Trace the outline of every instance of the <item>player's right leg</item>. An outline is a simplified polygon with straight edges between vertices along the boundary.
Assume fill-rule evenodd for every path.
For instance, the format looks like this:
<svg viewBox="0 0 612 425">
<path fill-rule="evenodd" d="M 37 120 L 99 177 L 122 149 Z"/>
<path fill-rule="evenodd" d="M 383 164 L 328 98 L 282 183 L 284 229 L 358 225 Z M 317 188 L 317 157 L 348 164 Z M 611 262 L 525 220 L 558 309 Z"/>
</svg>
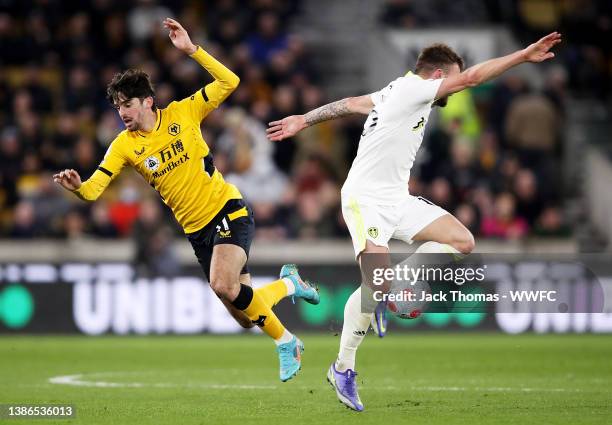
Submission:
<svg viewBox="0 0 612 425">
<path fill-rule="evenodd" d="M 339 401 L 354 410 L 361 412 L 364 408 L 358 393 L 355 368 L 357 350 L 365 337 L 369 328 L 373 315 L 372 311 L 376 306 L 375 302 L 368 306 L 363 306 L 362 302 L 372 299 L 371 295 L 362 293 L 370 288 L 366 285 L 362 285 L 352 293 L 345 305 L 343 326 L 337 360 L 331 365 L 328 371 L 327 380 L 335 390 Z M 375 245 L 372 241 L 366 240 L 366 247 L 360 255 L 360 260 L 364 255 L 370 255 L 369 264 L 373 259 L 378 261 L 381 267 L 387 267 L 389 263 L 389 252 L 387 247 Z M 367 268 L 374 267 L 370 263 Z"/>
<path fill-rule="evenodd" d="M 362 305 L 362 300 L 372 300 L 368 293 L 362 295 L 362 291 L 369 291 L 369 285 L 362 285 L 350 296 L 345 305 L 343 326 L 338 357 L 328 370 L 327 379 L 334 389 L 340 402 L 353 410 L 360 411 L 364 409 L 358 393 L 355 368 L 356 353 L 370 326 L 376 304 L 373 302 L 368 305 Z M 372 267 L 386 267 L 390 264 L 389 251 L 386 245 L 393 230 L 393 224 L 389 222 L 389 214 L 385 209 L 374 206 L 360 205 L 356 200 L 348 199 L 343 199 L 343 214 L 353 242 L 356 256 L 360 262 L 363 275 L 369 273 Z M 364 255 L 368 256 L 367 265 L 363 262 Z"/>
<path fill-rule="evenodd" d="M 386 249 L 388 241 L 393 233 L 395 217 L 395 210 L 393 207 L 379 206 L 360 203 L 356 198 L 348 196 L 343 196 L 342 201 L 342 213 L 351 237 L 355 253 L 355 258 L 360 262 L 360 254 L 368 249 L 374 249 L 378 246 Z M 381 303 L 373 309 L 373 314 L 371 315 L 370 324 L 375 333 L 380 337 L 384 337 L 387 331 L 386 304 Z M 375 254 L 367 260 L 377 260 Z M 371 244 L 367 246 L 368 240 Z"/>
<path fill-rule="evenodd" d="M 273 307 L 281 300 L 287 296 L 291 296 L 294 302 L 294 298 L 301 298 L 311 304 L 318 304 L 320 301 L 318 290 L 316 287 L 301 279 L 296 265 L 292 264 L 285 264 L 281 269 L 279 279 L 255 290 L 263 296 L 267 304 Z M 247 329 L 255 326 L 243 311 L 237 309 L 227 300 L 221 299 L 225 307 L 232 316 L 242 327 Z M 240 283 L 251 286 L 251 277 L 250 273 L 242 273 L 240 276 Z"/>
</svg>

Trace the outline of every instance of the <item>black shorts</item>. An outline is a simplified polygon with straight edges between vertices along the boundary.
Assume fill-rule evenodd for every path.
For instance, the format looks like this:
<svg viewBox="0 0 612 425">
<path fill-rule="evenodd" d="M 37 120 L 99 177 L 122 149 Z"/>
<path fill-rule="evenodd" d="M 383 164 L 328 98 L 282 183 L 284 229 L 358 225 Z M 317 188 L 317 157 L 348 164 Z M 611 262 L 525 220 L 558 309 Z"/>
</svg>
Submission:
<svg viewBox="0 0 612 425">
<path fill-rule="evenodd" d="M 255 227 L 252 209 L 241 199 L 234 199 L 228 201 L 218 214 L 201 230 L 186 235 L 190 242 L 194 250 L 196 256 L 208 280 L 210 281 L 210 270 L 213 251 L 214 246 L 220 244 L 234 244 L 244 249 L 248 259 L 250 247 L 254 234 Z M 246 262 L 240 274 L 250 273 Z"/>
</svg>

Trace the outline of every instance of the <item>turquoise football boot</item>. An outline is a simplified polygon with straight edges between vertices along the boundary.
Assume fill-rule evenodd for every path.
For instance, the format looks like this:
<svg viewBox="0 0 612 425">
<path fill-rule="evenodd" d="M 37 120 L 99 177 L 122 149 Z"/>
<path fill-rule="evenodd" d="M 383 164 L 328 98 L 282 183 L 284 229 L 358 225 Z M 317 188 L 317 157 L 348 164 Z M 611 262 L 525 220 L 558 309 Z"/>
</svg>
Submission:
<svg viewBox="0 0 612 425">
<path fill-rule="evenodd" d="M 295 303 L 295 298 L 301 298 L 311 304 L 319 304 L 320 300 L 318 289 L 313 285 L 308 282 L 303 281 L 299 275 L 297 266 L 294 264 L 286 264 L 281 267 L 280 276 L 281 279 L 286 278 L 290 279 L 295 288 L 295 292 L 292 296 L 292 302 Z"/>
<path fill-rule="evenodd" d="M 301 368 L 301 355 L 304 350 L 304 344 L 297 337 L 293 336 L 293 338 L 290 342 L 278 345 L 276 350 L 278 352 L 280 364 L 280 380 L 284 383 L 295 376 Z"/>
</svg>

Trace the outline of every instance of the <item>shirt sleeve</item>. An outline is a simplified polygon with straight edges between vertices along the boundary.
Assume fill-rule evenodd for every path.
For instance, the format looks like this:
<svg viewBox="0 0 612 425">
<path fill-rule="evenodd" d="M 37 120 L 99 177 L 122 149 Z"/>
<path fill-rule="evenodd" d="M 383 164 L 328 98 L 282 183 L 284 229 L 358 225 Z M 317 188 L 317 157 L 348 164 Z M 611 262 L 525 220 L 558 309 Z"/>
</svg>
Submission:
<svg viewBox="0 0 612 425">
<path fill-rule="evenodd" d="M 372 98 L 376 106 L 377 100 L 380 102 L 385 102 L 385 107 L 389 115 L 397 118 L 406 116 L 413 113 L 425 105 L 434 101 L 442 79 L 432 80 L 426 80 L 414 75 L 409 75 L 396 79 L 379 92 L 378 99 Z"/>
<path fill-rule="evenodd" d="M 370 94 L 370 97 L 374 105 L 375 106 L 381 103 L 383 99 L 383 95 L 382 93 L 384 89 Z"/>
<path fill-rule="evenodd" d="M 210 73 L 215 80 L 189 97 L 179 101 L 177 107 L 191 116 L 193 120 L 199 122 L 203 120 L 211 111 L 215 109 L 235 90 L 239 83 L 239 77 L 209 54 L 200 47 L 197 50 L 191 57 Z"/>
<path fill-rule="evenodd" d="M 392 92 L 394 86 L 400 79 L 396 79 L 380 90 L 370 94 L 371 99 L 375 106 L 379 105 L 384 101 L 388 99 Z"/>
<path fill-rule="evenodd" d="M 425 104 L 433 102 L 443 79 L 435 79 L 428 80 L 422 79 L 416 76 L 406 76 L 397 80 L 396 100 L 402 100 L 408 107 L 415 106 L 419 107 Z"/>
<path fill-rule="evenodd" d="M 89 179 L 82 183 L 80 188 L 73 192 L 79 198 L 86 201 L 95 201 L 103 192 L 110 183 L 121 171 L 127 162 L 126 158 L 120 150 L 120 139 L 116 138 L 111 144 L 98 168 Z"/>
</svg>

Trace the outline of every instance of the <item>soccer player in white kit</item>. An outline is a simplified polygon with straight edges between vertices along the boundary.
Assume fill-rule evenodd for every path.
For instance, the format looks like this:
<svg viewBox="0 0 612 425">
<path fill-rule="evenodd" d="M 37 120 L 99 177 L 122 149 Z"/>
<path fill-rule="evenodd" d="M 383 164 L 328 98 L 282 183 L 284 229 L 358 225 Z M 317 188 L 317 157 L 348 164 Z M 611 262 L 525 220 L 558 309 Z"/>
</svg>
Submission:
<svg viewBox="0 0 612 425">
<path fill-rule="evenodd" d="M 408 242 L 425 241 L 415 252 L 420 253 L 447 253 L 460 256 L 470 253 L 474 247 L 474 239 L 470 231 L 448 212 L 426 200 L 409 194 L 408 185 L 411 168 L 421 143 L 432 106 L 445 106 L 450 95 L 493 79 L 509 69 L 524 62 L 542 62 L 555 56 L 550 49 L 561 41 L 561 34 L 554 32 L 525 48 L 509 55 L 489 60 L 463 70 L 463 59 L 445 44 L 435 44 L 424 49 L 418 57 L 415 70 L 393 81 L 380 91 L 367 95 L 343 99 L 323 106 L 303 115 L 292 116 L 270 123 L 268 138 L 273 141 L 279 141 L 292 136 L 307 127 L 323 121 L 355 113 L 368 115 L 359 143 L 358 151 L 341 192 L 342 211 L 353 242 L 356 258 L 361 261 L 361 254 L 389 254 L 388 241 L 392 238 Z M 364 409 L 357 391 L 355 364 L 356 351 L 366 334 L 374 314 L 361 311 L 361 286 L 349 298 L 345 306 L 343 327 L 338 358 L 329 368 L 328 377 L 340 401 L 350 408 L 359 411 Z"/>
</svg>

